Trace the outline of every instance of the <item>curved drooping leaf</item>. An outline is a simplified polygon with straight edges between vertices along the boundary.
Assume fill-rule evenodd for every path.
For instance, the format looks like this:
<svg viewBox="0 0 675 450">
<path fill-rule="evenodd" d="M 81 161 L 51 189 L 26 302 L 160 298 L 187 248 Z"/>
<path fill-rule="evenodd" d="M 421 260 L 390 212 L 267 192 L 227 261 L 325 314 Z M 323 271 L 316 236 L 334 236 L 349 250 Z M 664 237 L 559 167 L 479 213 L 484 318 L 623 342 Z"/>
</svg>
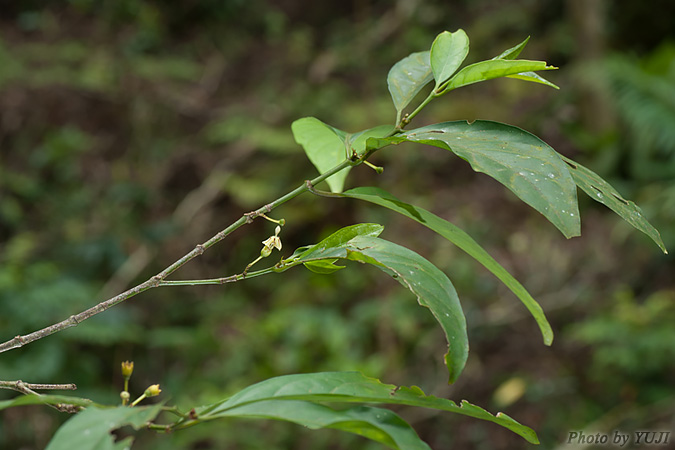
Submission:
<svg viewBox="0 0 675 450">
<path fill-rule="evenodd" d="M 403 110 L 426 85 L 433 80 L 433 73 L 431 68 L 429 51 L 425 51 L 411 54 L 398 62 L 390 69 L 387 79 L 388 88 L 390 93 L 399 118 Z"/>
<path fill-rule="evenodd" d="M 110 434 L 111 431 L 128 425 L 138 430 L 154 419 L 160 413 L 162 405 L 158 405 L 143 407 L 131 407 L 123 406 L 107 408 L 90 407 L 72 417 L 59 428 L 47 447 L 47 450 L 100 450 L 125 449 L 130 447 L 133 437 L 115 443 L 114 436 Z"/>
<path fill-rule="evenodd" d="M 431 450 L 429 446 L 420 439 L 410 425 L 390 410 L 365 406 L 359 406 L 341 410 L 336 410 L 324 405 L 301 400 L 263 400 L 227 409 L 215 414 L 201 417 L 208 419 L 227 417 L 250 417 L 289 421 L 312 429 L 331 428 L 356 434 L 383 444 L 390 448 L 399 450 Z"/>
<path fill-rule="evenodd" d="M 421 407 L 450 412 L 492 422 L 504 427 L 526 439 L 530 443 L 538 443 L 538 438 L 533 430 L 517 422 L 506 414 L 500 413 L 493 415 L 481 408 L 464 401 L 459 405 L 450 400 L 426 395 L 417 387 L 399 387 L 381 382 L 357 372 L 328 372 L 322 373 L 289 375 L 272 378 L 246 388 L 224 401 L 197 409 L 197 416 L 205 420 L 220 417 L 243 406 L 263 402 L 297 400 L 308 402 L 394 404 Z"/>
<path fill-rule="evenodd" d="M 561 155 L 561 158 L 569 165 L 569 171 L 575 182 L 584 192 L 594 200 L 605 205 L 621 217 L 632 226 L 641 231 L 651 238 L 661 249 L 666 254 L 668 253 L 659 233 L 646 219 L 642 211 L 634 202 L 624 199 L 617 190 L 595 173 L 582 165 L 566 157 Z"/>
<path fill-rule="evenodd" d="M 328 125 L 313 117 L 304 117 L 293 122 L 291 127 L 296 142 L 302 146 L 309 159 L 321 174 L 331 169 L 346 160 L 345 139 L 347 134 Z M 341 192 L 350 167 L 347 167 L 341 171 L 325 179 L 332 192 Z"/>
<path fill-rule="evenodd" d="M 534 72 L 529 71 L 507 76 L 509 78 L 519 79 L 539 83 L 558 89 L 559 87 Z M 505 60 L 512 60 L 518 57 L 531 37 L 528 36 L 523 42 L 511 48 L 506 50 L 496 57 L 492 58 L 492 60 L 502 59 Z"/>
<path fill-rule="evenodd" d="M 474 171 L 486 173 L 503 184 L 521 199 L 541 213 L 568 238 L 580 235 L 580 224 L 575 183 L 570 174 L 567 166 L 550 146 L 535 136 L 519 128 L 496 122 L 478 120 L 470 124 L 466 121 L 446 122 L 416 129 L 396 136 L 398 139 L 428 144 L 449 150 L 470 163 Z"/>
<path fill-rule="evenodd" d="M 539 327 L 546 345 L 551 345 L 553 338 L 553 332 L 547 320 L 541 307 L 523 286 L 503 267 L 496 261 L 477 243 L 463 230 L 451 223 L 422 208 L 402 202 L 387 191 L 373 187 L 361 187 L 346 191 L 341 196 L 367 201 L 390 209 L 410 218 L 427 227 L 444 237 L 474 258 L 498 278 L 518 297 L 531 313 Z"/>
<path fill-rule="evenodd" d="M 558 68 L 552 66 L 548 66 L 544 61 L 514 60 L 496 59 L 492 60 L 482 61 L 465 67 L 452 77 L 443 90 L 444 93 L 454 89 L 475 83 L 491 79 L 516 75 L 526 72 L 530 72 L 542 70 L 553 70 Z"/>
<path fill-rule="evenodd" d="M 464 30 L 460 29 L 453 33 L 446 31 L 442 32 L 437 36 L 432 44 L 430 55 L 430 61 L 434 77 L 436 81 L 436 88 L 444 82 L 448 80 L 456 71 L 465 59 L 469 51 L 469 39 Z"/>
<path fill-rule="evenodd" d="M 320 260 L 346 259 L 374 265 L 396 279 L 416 295 L 420 305 L 428 307 L 445 332 L 448 343 L 448 352 L 445 356 L 445 361 L 448 368 L 450 383 L 454 382 L 462 371 L 468 356 L 468 341 L 465 318 L 454 287 L 446 275 L 427 260 L 413 251 L 388 241 L 377 238 L 384 227 L 376 224 L 359 224 L 343 228 L 300 254 L 294 253 L 294 257 L 285 260 L 277 270 L 284 271 L 297 265 Z"/>
</svg>

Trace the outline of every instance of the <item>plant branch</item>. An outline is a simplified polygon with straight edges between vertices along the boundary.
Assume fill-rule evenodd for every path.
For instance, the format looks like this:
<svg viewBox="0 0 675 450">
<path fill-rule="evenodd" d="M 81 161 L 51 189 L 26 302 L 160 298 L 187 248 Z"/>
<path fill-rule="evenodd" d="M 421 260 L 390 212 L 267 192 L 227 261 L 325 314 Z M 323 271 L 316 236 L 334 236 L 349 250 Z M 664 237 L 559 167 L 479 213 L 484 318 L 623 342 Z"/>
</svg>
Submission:
<svg viewBox="0 0 675 450">
<path fill-rule="evenodd" d="M 0 381 L 0 389 L 9 389 L 24 393 L 25 394 L 33 394 L 38 395 L 33 390 L 76 390 L 77 386 L 74 384 L 44 384 L 26 383 L 20 380 L 14 381 Z"/>
<path fill-rule="evenodd" d="M 149 289 L 160 286 L 167 277 L 217 243 L 242 226 L 250 223 L 256 218 L 271 211 L 278 206 L 307 191 L 308 185 L 304 183 L 295 189 L 272 202 L 244 215 L 232 224 L 203 243 L 196 245 L 194 249 L 154 276 L 142 283 L 128 290 L 77 314 L 73 315 L 62 321 L 26 335 L 19 335 L 0 344 L 0 353 L 25 346 L 30 343 L 55 333 L 74 326 L 116 305 Z M 366 158 L 354 161 L 346 160 L 310 181 L 311 186 L 318 184 L 334 174 L 348 167 L 358 165 Z"/>
</svg>

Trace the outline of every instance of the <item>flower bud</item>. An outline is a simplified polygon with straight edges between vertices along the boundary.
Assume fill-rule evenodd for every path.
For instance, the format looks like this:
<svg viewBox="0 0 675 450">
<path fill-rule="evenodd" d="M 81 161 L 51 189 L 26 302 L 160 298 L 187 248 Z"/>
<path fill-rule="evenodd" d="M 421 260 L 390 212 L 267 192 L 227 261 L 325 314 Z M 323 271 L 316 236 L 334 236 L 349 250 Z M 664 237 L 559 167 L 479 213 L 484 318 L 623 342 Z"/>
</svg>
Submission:
<svg viewBox="0 0 675 450">
<path fill-rule="evenodd" d="M 129 392 L 125 391 L 120 392 L 120 396 L 123 402 L 123 404 L 125 404 L 129 401 L 130 397 L 130 396 Z"/>
<path fill-rule="evenodd" d="M 121 366 L 122 374 L 125 379 L 129 379 L 133 373 L 134 363 L 129 361 L 121 362 Z"/>
<path fill-rule="evenodd" d="M 161 393 L 160 385 L 158 384 L 157 384 L 149 386 L 145 391 L 144 394 L 147 397 L 153 397 L 159 395 L 159 393 Z"/>
</svg>

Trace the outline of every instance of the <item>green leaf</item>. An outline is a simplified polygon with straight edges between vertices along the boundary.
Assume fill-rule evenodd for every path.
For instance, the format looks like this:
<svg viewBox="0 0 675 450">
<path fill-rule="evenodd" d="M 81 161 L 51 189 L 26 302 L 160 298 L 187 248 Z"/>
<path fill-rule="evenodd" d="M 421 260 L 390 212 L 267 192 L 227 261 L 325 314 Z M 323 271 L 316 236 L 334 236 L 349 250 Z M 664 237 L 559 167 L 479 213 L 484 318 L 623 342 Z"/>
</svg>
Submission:
<svg viewBox="0 0 675 450">
<path fill-rule="evenodd" d="M 542 77 L 534 72 L 524 72 L 514 75 L 507 76 L 508 78 L 517 79 L 533 82 L 546 85 L 555 89 L 560 89 L 558 86 Z"/>
<path fill-rule="evenodd" d="M 445 361 L 448 368 L 450 383 L 454 382 L 462 371 L 468 356 L 468 338 L 466 332 L 466 323 L 457 294 L 452 284 L 445 274 L 428 261 L 416 253 L 398 245 L 375 237 L 382 231 L 382 227 L 374 224 L 361 224 L 344 228 L 310 249 L 285 266 L 283 270 L 307 261 L 341 258 L 374 265 L 393 277 L 416 295 L 420 305 L 428 307 L 445 332 L 448 343 L 449 350 L 445 357 Z"/>
<path fill-rule="evenodd" d="M 485 173 L 502 183 L 521 199 L 541 213 L 568 238 L 580 235 L 580 224 L 575 184 L 566 165 L 552 148 L 537 137 L 519 128 L 493 121 L 476 121 L 470 124 L 464 121 L 438 123 L 396 136 L 408 141 L 428 144 L 449 150 L 470 163 L 475 171 Z"/>
<path fill-rule="evenodd" d="M 526 39 L 519 44 L 502 52 L 501 54 L 491 59 L 494 60 L 500 59 L 507 60 L 512 60 L 518 57 L 528 42 L 530 38 L 529 35 Z"/>
<path fill-rule="evenodd" d="M 336 129 L 312 117 L 306 117 L 294 121 L 291 127 L 296 142 L 302 146 L 310 160 L 321 174 L 331 169 L 341 163 L 346 159 L 345 141 L 346 137 L 346 133 Z M 345 180 L 348 173 L 351 168 L 347 167 L 341 171 L 329 177 L 326 180 L 332 192 L 342 192 Z"/>
<path fill-rule="evenodd" d="M 388 88 L 398 115 L 400 117 L 402 111 L 427 84 L 433 80 L 433 75 L 430 62 L 430 51 L 413 53 L 395 64 L 390 70 L 387 79 Z"/>
<path fill-rule="evenodd" d="M 464 30 L 460 29 L 453 33 L 445 31 L 437 36 L 432 45 L 430 53 L 430 62 L 436 83 L 436 88 L 449 79 L 456 71 L 465 59 L 469 51 L 469 39 Z"/>
<path fill-rule="evenodd" d="M 0 410 L 12 407 L 26 405 L 38 405 L 36 404 L 53 405 L 64 404 L 78 406 L 88 406 L 95 405 L 95 403 L 88 399 L 59 395 L 23 395 L 10 400 L 0 401 Z"/>
<path fill-rule="evenodd" d="M 495 60 L 482 61 L 465 67 L 454 76 L 450 80 L 444 88 L 443 93 L 461 87 L 475 83 L 491 79 L 521 74 L 521 73 L 542 70 L 553 70 L 558 68 L 551 66 L 547 66 L 545 62 L 541 61 L 517 60 L 511 60 L 497 59 Z"/>
<path fill-rule="evenodd" d="M 537 444 L 538 440 L 534 431 L 502 413 L 493 415 L 481 408 L 464 401 L 459 406 L 451 400 L 425 395 L 423 391 L 417 387 L 399 387 L 381 382 L 357 372 L 327 372 L 321 373 L 288 375 L 269 379 L 246 388 L 224 401 L 197 409 L 197 416 L 204 420 L 223 416 L 230 410 L 258 402 L 297 400 L 312 402 L 394 404 L 428 408 L 460 414 L 492 422 L 504 427 L 521 436 L 531 443 Z"/>
<path fill-rule="evenodd" d="M 309 261 L 304 263 L 304 266 L 311 271 L 320 274 L 330 274 L 346 267 L 344 266 L 338 266 L 334 264 L 337 259 L 333 259 L 331 260 L 327 260 Z"/>
<path fill-rule="evenodd" d="M 59 428 L 47 447 L 47 450 L 102 450 L 130 448 L 131 439 L 116 443 L 110 431 L 129 425 L 138 430 L 154 419 L 161 410 L 161 404 L 147 407 L 132 407 L 123 406 L 107 408 L 90 407 L 72 417 Z"/>
<path fill-rule="evenodd" d="M 360 157 L 365 152 L 367 141 L 371 138 L 377 139 L 382 138 L 388 134 L 393 130 L 393 127 L 389 125 L 383 125 L 352 134 L 348 135 L 346 142 Z"/>
<path fill-rule="evenodd" d="M 641 231 L 651 238 L 661 249 L 666 255 L 668 252 L 659 233 L 646 219 L 641 209 L 633 202 L 625 199 L 607 182 L 595 173 L 582 165 L 566 157 L 561 155 L 562 159 L 568 164 L 572 176 L 576 184 L 589 196 L 594 200 L 605 205 L 621 217 L 632 226 Z"/>
<path fill-rule="evenodd" d="M 508 78 L 511 78 L 534 82 L 546 85 L 559 90 L 558 86 L 550 82 L 534 72 L 529 71 L 527 72 L 519 73 L 515 75 L 509 75 Z M 502 59 L 505 60 L 514 60 L 521 52 L 531 37 L 528 36 L 525 40 L 516 46 L 506 50 L 496 57 L 492 58 L 492 60 Z"/>
<path fill-rule="evenodd" d="M 335 410 L 324 405 L 298 400 L 268 400 L 250 403 L 226 410 L 212 417 L 251 417 L 289 421 L 312 429 L 331 428 L 356 434 L 383 444 L 393 449 L 405 450 L 410 449 L 431 450 L 417 435 L 410 425 L 390 410 L 364 406 L 354 407 L 342 410 Z"/>
<path fill-rule="evenodd" d="M 336 250 L 342 254 L 341 250 L 345 248 L 349 243 L 349 241 L 358 236 L 367 236 L 376 237 L 380 235 L 384 228 L 381 224 L 364 223 L 343 227 L 318 243 L 307 247 L 308 248 L 292 259 L 297 263 L 313 260 L 337 258 L 339 256 L 332 256 Z"/>
<path fill-rule="evenodd" d="M 387 191 L 372 187 L 362 187 L 346 191 L 341 196 L 367 201 L 388 208 L 412 219 L 436 232 L 456 245 L 475 259 L 490 271 L 508 287 L 522 302 L 527 308 L 535 319 L 541 331 L 545 345 L 551 345 L 553 338 L 553 332 L 547 320 L 541 307 L 523 286 L 503 267 L 496 261 L 477 243 L 463 230 L 449 222 L 422 208 L 402 202 Z"/>
</svg>

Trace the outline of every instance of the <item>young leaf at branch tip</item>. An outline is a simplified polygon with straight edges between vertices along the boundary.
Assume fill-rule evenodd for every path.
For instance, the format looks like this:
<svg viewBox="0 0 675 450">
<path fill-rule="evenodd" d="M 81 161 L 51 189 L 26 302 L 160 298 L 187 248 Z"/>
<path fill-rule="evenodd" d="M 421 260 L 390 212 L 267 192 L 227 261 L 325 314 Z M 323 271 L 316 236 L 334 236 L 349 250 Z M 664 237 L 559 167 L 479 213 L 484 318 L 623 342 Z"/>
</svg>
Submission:
<svg viewBox="0 0 675 450">
<path fill-rule="evenodd" d="M 543 84 L 558 90 L 559 87 L 534 72 L 529 71 L 507 76 L 509 78 L 518 79 Z M 528 42 L 530 38 L 529 35 L 523 42 L 511 48 L 506 50 L 496 57 L 492 58 L 492 60 L 502 59 L 505 60 L 512 60 L 518 57 Z"/>
<path fill-rule="evenodd" d="M 302 146 L 309 159 L 321 175 L 346 160 L 345 141 L 347 134 L 320 121 L 313 117 L 304 117 L 293 122 L 291 127 L 296 142 Z M 351 168 L 347 167 L 326 179 L 332 192 L 342 192 L 347 174 Z"/>
<path fill-rule="evenodd" d="M 526 39 L 519 44 L 502 52 L 501 54 L 491 59 L 494 60 L 501 59 L 508 60 L 512 60 L 518 57 L 528 42 L 529 42 L 530 37 L 529 35 Z"/>
<path fill-rule="evenodd" d="M 344 266 L 339 266 L 334 264 L 338 259 L 330 259 L 326 260 L 310 261 L 303 263 L 306 268 L 313 272 L 320 274 L 330 274 L 346 267 Z"/>
<path fill-rule="evenodd" d="M 464 30 L 460 29 L 453 33 L 445 31 L 438 35 L 432 44 L 430 55 L 430 61 L 436 83 L 434 88 L 436 89 L 453 75 L 465 59 L 469 51 L 469 39 Z"/>
<path fill-rule="evenodd" d="M 443 87 L 442 93 L 446 93 L 452 90 L 475 83 L 492 79 L 519 75 L 522 80 L 525 76 L 521 73 L 543 70 L 554 70 L 558 67 L 549 66 L 543 61 L 517 60 L 494 59 L 475 63 L 465 67 L 449 80 Z"/>
<path fill-rule="evenodd" d="M 427 84 L 433 80 L 433 73 L 431 68 L 429 51 L 425 51 L 411 54 L 398 62 L 391 68 L 388 74 L 387 81 L 388 88 L 397 112 L 397 124 L 400 120 L 400 117 L 403 110 Z"/>
</svg>

